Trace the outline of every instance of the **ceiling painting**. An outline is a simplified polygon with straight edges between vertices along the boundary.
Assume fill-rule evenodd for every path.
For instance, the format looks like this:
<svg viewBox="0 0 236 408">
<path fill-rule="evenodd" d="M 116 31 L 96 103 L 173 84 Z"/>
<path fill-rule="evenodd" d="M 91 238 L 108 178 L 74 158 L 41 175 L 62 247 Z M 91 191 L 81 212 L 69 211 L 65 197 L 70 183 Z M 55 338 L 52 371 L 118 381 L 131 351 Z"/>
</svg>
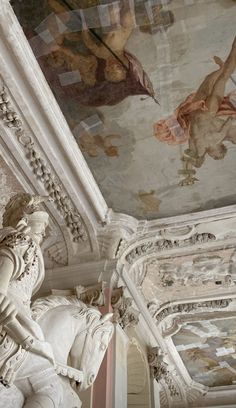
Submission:
<svg viewBox="0 0 236 408">
<path fill-rule="evenodd" d="M 236 350 L 235 346 L 236 342 L 236 317 L 233 318 L 213 320 L 204 320 L 197 322 L 184 323 L 179 332 L 172 337 L 175 346 L 191 378 L 195 381 L 209 387 L 217 387 L 235 385 L 236 381 Z"/>
<path fill-rule="evenodd" d="M 236 0 L 142 0 L 126 1 L 96 0 L 13 0 L 11 3 L 46 78 L 64 114 L 77 142 L 109 206 L 116 211 L 123 212 L 139 218 L 153 218 L 169 216 L 234 204 L 236 197 L 234 193 L 236 164 L 235 158 L 236 150 L 236 57 L 235 26 Z"/>
</svg>

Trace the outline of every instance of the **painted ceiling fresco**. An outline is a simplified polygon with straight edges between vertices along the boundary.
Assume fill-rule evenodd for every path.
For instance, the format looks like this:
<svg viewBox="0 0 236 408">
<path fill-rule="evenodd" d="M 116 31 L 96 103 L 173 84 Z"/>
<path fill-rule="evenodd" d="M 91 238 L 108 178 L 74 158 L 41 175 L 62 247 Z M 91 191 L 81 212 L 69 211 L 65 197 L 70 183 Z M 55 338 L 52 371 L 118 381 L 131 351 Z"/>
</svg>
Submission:
<svg viewBox="0 0 236 408">
<path fill-rule="evenodd" d="M 153 218 L 169 216 L 218 207 L 235 203 L 236 145 L 236 40 L 236 0 L 118 0 L 12 0 L 12 5 L 49 84 L 96 180 L 109 206 L 115 210 L 141 218 Z"/>
<path fill-rule="evenodd" d="M 173 341 L 180 356 L 192 379 L 197 382 L 210 387 L 236 385 L 236 317 L 233 318 L 213 320 L 203 320 L 199 322 L 187 323 L 182 326 L 179 332 L 172 337 Z"/>
</svg>

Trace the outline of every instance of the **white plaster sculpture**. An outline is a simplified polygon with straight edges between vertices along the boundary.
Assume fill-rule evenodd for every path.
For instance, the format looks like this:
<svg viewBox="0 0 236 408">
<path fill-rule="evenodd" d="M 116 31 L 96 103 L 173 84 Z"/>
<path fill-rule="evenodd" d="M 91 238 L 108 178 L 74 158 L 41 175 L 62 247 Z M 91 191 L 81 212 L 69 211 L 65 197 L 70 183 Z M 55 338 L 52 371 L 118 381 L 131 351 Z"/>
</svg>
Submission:
<svg viewBox="0 0 236 408">
<path fill-rule="evenodd" d="M 85 304 L 75 296 L 56 296 L 52 295 L 45 298 L 41 298 L 34 302 L 32 309 L 33 315 L 43 330 L 46 339 L 52 346 L 54 352 L 56 372 L 62 376 L 64 397 L 63 398 L 64 403 L 59 407 L 68 408 L 80 408 L 78 396 L 74 391 L 80 391 L 86 389 L 94 383 L 102 361 L 113 333 L 113 325 L 109 320 L 112 316 L 112 312 L 102 316 L 98 310 Z"/>
<path fill-rule="evenodd" d="M 39 322 L 33 320 L 30 307 L 31 295 L 37 291 L 44 277 L 44 266 L 42 254 L 39 245 L 43 238 L 48 221 L 48 213 L 38 210 L 38 205 L 42 198 L 20 193 L 11 198 L 5 209 L 3 217 L 3 228 L 0 232 L 0 383 L 0 407 L 29 408 L 78 408 L 82 405 L 77 395 L 70 386 L 69 379 L 62 379 L 57 372 L 74 379 L 77 383 L 81 383 L 81 388 L 89 385 L 94 380 L 112 334 L 113 328 L 110 322 L 104 323 L 106 317 L 101 318 L 101 314 L 95 310 L 91 310 L 80 302 L 72 307 L 68 302 L 62 306 L 54 303 L 45 312 L 45 300 L 40 301 L 40 311 L 44 307 L 45 314 L 34 312 Z M 66 367 L 69 360 L 74 365 L 84 369 L 84 373 Z M 72 331 L 67 331 L 66 324 L 70 325 Z M 55 363 L 55 356 L 62 365 Z M 46 339 L 52 342 L 53 350 L 50 344 Z M 42 323 L 43 331 L 38 323 Z M 47 333 L 43 334 L 44 328 Z"/>
</svg>

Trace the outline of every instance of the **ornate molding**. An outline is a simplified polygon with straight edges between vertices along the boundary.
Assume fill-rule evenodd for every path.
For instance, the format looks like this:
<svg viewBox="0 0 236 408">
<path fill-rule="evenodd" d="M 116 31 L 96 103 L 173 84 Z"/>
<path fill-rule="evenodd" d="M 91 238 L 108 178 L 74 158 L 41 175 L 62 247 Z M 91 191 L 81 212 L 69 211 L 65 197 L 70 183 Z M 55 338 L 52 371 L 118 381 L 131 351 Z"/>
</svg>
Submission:
<svg viewBox="0 0 236 408">
<path fill-rule="evenodd" d="M 143 282 L 147 274 L 147 264 L 145 263 L 138 263 L 140 264 L 135 264 L 133 268 L 131 269 L 130 274 L 129 274 L 131 278 L 137 289 L 141 289 L 142 285 Z"/>
<path fill-rule="evenodd" d="M 205 394 L 208 392 L 206 391 L 204 392 L 203 390 L 193 389 L 194 388 L 189 388 L 187 391 L 187 399 L 188 405 L 192 406 L 190 405 L 197 400 Z"/>
<path fill-rule="evenodd" d="M 191 245 L 195 245 L 201 243 L 206 243 L 210 241 L 216 241 L 216 236 L 210 233 L 204 233 L 197 233 L 190 237 L 185 239 L 180 240 L 176 240 L 164 239 L 159 238 L 153 241 L 148 241 L 139 245 L 134 248 L 127 254 L 125 258 L 127 262 L 131 265 L 139 258 L 143 256 L 157 253 L 161 253 L 163 251 L 172 249 L 177 248 L 187 247 Z"/>
<path fill-rule="evenodd" d="M 0 92 L 0 118 L 7 127 L 14 129 L 14 133 L 18 141 L 24 149 L 26 157 L 37 179 L 43 183 L 45 189 L 54 202 L 56 206 L 63 218 L 72 235 L 75 242 L 86 241 L 88 237 L 82 218 L 74 206 L 70 198 L 66 194 L 62 185 L 56 177 L 45 159 L 43 159 L 37 150 L 31 136 L 27 135 L 24 129 L 22 120 L 11 104 L 10 99 L 5 86 L 3 86 Z"/>
<path fill-rule="evenodd" d="M 163 320 L 171 315 L 176 314 L 185 314 L 192 313 L 198 311 L 214 309 L 215 310 L 225 308 L 227 308 L 233 299 L 215 299 L 213 300 L 205 300 L 193 302 L 183 303 L 170 304 L 160 309 L 158 307 L 154 302 L 150 302 L 147 306 L 152 316 L 155 320 L 158 325 L 162 320 Z"/>
<path fill-rule="evenodd" d="M 179 315 L 176 317 L 171 318 L 169 323 L 168 321 L 164 328 L 163 326 L 162 333 L 163 337 L 167 337 L 172 336 L 178 332 L 183 324 L 189 322 L 193 323 L 194 322 L 199 322 L 202 320 L 210 319 L 214 316 L 216 312 L 217 315 L 217 310 L 215 310 L 215 312 L 210 311 L 201 313 L 200 315 L 198 314 Z M 229 311 L 224 312 L 220 311 L 220 316 L 217 317 L 221 319 L 226 319 L 233 316 L 236 316 L 236 311 L 229 310 Z"/>
<path fill-rule="evenodd" d="M 203 285 L 208 287 L 208 290 L 217 287 L 227 287 L 235 285 L 236 280 L 235 266 L 233 260 L 225 261 L 220 255 L 219 257 L 219 250 L 217 254 L 212 255 L 208 253 L 192 257 L 192 259 L 187 258 L 187 260 L 184 259 L 180 265 L 175 263 L 173 258 L 172 262 L 168 261 L 162 261 L 155 259 L 145 263 L 146 268 L 154 270 L 158 278 L 155 281 L 161 292 L 168 288 L 168 292 L 182 288 L 185 286 L 198 287 Z M 131 273 L 133 273 L 133 267 Z"/>
<path fill-rule="evenodd" d="M 199 221 L 196 214 L 188 221 L 181 216 L 162 220 L 158 223 L 153 221 L 140 221 L 136 231 L 131 237 L 121 242 L 117 255 L 120 265 L 124 265 L 127 271 L 136 265 L 151 259 L 175 255 L 173 254 L 183 255 L 196 252 L 200 250 L 226 248 L 226 242 L 228 248 L 232 248 L 235 244 L 236 240 L 236 209 L 231 207 L 227 213 L 225 208 L 220 211 L 212 210 L 199 214 Z"/>
<path fill-rule="evenodd" d="M 133 299 L 124 297 L 123 294 L 124 289 L 125 288 L 121 287 L 120 288 L 114 289 L 112 293 L 111 302 L 113 309 L 114 314 L 113 317 L 113 321 L 118 324 L 124 329 L 128 327 L 133 326 L 132 327 L 137 325 L 139 321 L 139 317 L 140 313 L 136 309 L 132 307 Z"/>
<path fill-rule="evenodd" d="M 154 302 L 148 303 L 148 308 L 158 329 L 162 332 L 162 337 L 165 338 L 171 336 L 177 332 L 181 328 L 181 324 L 187 321 L 198 321 L 207 316 L 211 315 L 211 317 L 216 313 L 224 313 L 224 317 L 228 317 L 228 313 L 235 314 L 235 312 L 232 308 L 231 304 L 234 299 L 226 299 L 205 300 L 186 303 L 170 303 L 164 307 L 160 309 Z M 222 312 L 222 309 L 226 309 L 226 311 Z"/>
<path fill-rule="evenodd" d="M 167 364 L 163 361 L 163 356 L 161 355 L 158 347 L 153 347 L 148 350 L 148 362 L 149 364 L 152 377 L 158 382 L 162 380 L 164 381 L 168 388 L 171 397 L 176 397 L 180 395 L 178 388 L 175 384 L 169 371 L 167 368 Z"/>
</svg>

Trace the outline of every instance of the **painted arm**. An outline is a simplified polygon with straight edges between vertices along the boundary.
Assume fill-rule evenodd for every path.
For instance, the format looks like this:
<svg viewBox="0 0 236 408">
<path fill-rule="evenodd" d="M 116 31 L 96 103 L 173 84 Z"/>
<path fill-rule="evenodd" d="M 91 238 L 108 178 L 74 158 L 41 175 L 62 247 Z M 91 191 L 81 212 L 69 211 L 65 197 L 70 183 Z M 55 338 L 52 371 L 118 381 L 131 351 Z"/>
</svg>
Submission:
<svg viewBox="0 0 236 408">
<path fill-rule="evenodd" d="M 82 32 L 82 36 L 85 44 L 88 49 L 98 58 L 106 59 L 109 55 L 109 51 L 103 46 L 105 45 L 99 45 L 93 40 L 92 35 L 91 35 L 89 30 L 86 30 Z"/>
</svg>

